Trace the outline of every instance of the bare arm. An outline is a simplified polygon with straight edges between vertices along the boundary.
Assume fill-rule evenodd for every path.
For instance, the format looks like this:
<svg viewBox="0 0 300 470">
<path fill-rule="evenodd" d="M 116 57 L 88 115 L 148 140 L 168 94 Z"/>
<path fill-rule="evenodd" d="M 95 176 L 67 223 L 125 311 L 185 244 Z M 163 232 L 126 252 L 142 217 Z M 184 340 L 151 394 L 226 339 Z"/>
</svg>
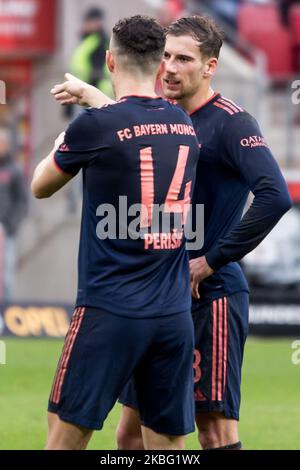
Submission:
<svg viewBox="0 0 300 470">
<path fill-rule="evenodd" d="M 65 76 L 66 81 L 64 83 L 56 85 L 54 87 L 51 91 L 51 93 L 60 104 L 65 105 L 76 104 L 81 106 L 100 107 L 104 105 L 112 104 L 116 102 L 108 97 L 98 89 L 88 84 L 68 73 Z"/>
</svg>

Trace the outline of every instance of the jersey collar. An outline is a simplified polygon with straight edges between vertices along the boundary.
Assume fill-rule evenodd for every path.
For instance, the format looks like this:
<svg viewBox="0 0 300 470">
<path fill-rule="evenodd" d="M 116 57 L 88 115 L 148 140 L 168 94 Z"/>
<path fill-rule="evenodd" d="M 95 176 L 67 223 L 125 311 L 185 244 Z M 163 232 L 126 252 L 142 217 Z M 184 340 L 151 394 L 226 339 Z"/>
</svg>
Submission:
<svg viewBox="0 0 300 470">
<path fill-rule="evenodd" d="M 119 101 L 124 100 L 129 98 L 133 98 L 148 99 L 154 100 L 158 99 L 162 99 L 162 97 L 158 96 L 151 96 L 139 95 L 131 94 L 133 95 L 128 95 L 121 97 Z"/>
<path fill-rule="evenodd" d="M 221 95 L 219 92 L 215 92 L 214 95 L 205 102 L 200 106 L 195 109 L 190 113 L 189 112 L 190 116 L 191 116 L 198 111 L 217 100 Z"/>
</svg>

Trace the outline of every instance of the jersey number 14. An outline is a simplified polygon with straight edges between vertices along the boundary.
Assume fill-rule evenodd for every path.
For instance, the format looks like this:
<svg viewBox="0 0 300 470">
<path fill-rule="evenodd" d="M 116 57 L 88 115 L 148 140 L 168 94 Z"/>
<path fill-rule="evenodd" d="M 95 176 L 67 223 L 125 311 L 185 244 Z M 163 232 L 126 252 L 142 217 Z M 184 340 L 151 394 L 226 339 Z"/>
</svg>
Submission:
<svg viewBox="0 0 300 470">
<path fill-rule="evenodd" d="M 176 169 L 170 186 L 164 206 L 165 213 L 178 213 L 182 214 L 183 224 L 185 224 L 189 210 L 191 195 L 192 181 L 187 182 L 185 186 L 184 199 L 179 200 L 179 195 L 181 191 L 183 183 L 190 148 L 187 146 L 180 146 Z M 153 160 L 152 147 L 150 147 L 140 150 L 141 187 L 142 199 L 141 222 L 141 228 L 146 228 L 151 227 L 153 214 L 154 198 L 154 165 Z"/>
</svg>

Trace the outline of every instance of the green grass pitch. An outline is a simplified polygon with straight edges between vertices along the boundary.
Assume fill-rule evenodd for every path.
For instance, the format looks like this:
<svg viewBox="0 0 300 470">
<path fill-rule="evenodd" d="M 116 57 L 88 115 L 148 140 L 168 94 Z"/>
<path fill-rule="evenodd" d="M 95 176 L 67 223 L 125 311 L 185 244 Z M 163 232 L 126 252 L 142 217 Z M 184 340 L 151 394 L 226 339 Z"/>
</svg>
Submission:
<svg viewBox="0 0 300 470">
<path fill-rule="evenodd" d="M 291 364 L 292 340 L 264 340 L 249 338 L 245 354 L 243 381 L 243 399 L 241 412 L 240 435 L 246 449 L 300 449 L 300 365 L 296 366 Z M 7 365 L 0 367 L 0 449 L 5 450 L 38 450 L 43 448 L 46 434 L 46 406 L 52 380 L 62 345 L 61 341 L 8 339 L 6 343 L 7 351 Z M 115 449 L 114 432 L 121 408 L 117 405 L 108 417 L 103 432 L 95 433 L 89 448 L 109 450 Z M 189 437 L 187 447 L 192 450 L 199 449 L 195 433 Z"/>
</svg>

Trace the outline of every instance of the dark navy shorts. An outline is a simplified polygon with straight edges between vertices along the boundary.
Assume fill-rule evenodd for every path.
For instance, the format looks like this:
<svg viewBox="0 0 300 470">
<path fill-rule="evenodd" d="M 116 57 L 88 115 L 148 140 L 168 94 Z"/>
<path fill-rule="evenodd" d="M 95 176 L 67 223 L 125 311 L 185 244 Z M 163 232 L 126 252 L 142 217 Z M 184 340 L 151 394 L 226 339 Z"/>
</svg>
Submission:
<svg viewBox="0 0 300 470">
<path fill-rule="evenodd" d="M 249 296 L 245 291 L 226 297 L 208 302 L 201 302 L 193 309 L 192 316 L 195 330 L 194 373 L 194 393 L 196 408 L 196 412 L 221 412 L 225 417 L 238 420 L 241 397 L 241 375 L 244 347 L 248 332 Z M 119 399 L 123 405 L 138 409 L 134 384 L 131 380 L 126 386 Z"/>
<path fill-rule="evenodd" d="M 95 308 L 77 308 L 73 316 L 56 373 L 50 397 L 48 411 L 57 414 L 61 420 L 93 430 L 101 429 L 106 418 L 129 379 L 133 377 L 136 395 L 136 402 L 140 412 L 143 425 L 161 434 L 184 435 L 194 431 L 194 419 L 193 374 L 192 369 L 194 345 L 194 339 L 192 319 L 189 311 L 174 315 L 148 319 L 127 318 L 111 314 Z"/>
</svg>

